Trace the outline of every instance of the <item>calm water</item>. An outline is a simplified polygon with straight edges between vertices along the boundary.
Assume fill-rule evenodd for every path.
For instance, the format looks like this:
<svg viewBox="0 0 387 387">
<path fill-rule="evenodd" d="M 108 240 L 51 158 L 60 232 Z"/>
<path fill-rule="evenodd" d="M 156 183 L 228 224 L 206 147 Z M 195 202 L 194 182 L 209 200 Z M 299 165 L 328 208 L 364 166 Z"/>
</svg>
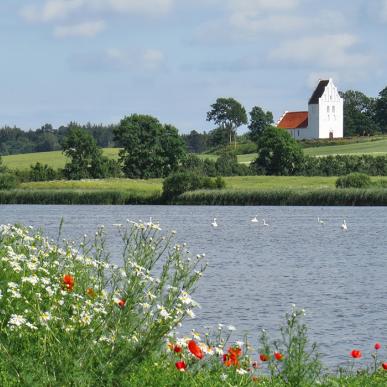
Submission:
<svg viewBox="0 0 387 387">
<path fill-rule="evenodd" d="M 209 262 L 209 266 L 194 297 L 203 306 L 196 311 L 197 319 L 185 322 L 186 328 L 196 327 L 200 331 L 205 326 L 214 326 L 219 322 L 236 325 L 239 337 L 246 331 L 254 342 L 262 328 L 275 332 L 292 302 L 306 309 L 306 317 L 312 338 L 318 342 L 327 364 L 336 364 L 347 360 L 349 351 L 355 347 L 362 348 L 366 357 L 376 340 L 387 346 L 387 208 L 315 207 L 192 207 L 152 206 L 0 206 L 0 223 L 21 222 L 25 224 L 44 227 L 47 233 L 55 237 L 62 215 L 65 221 L 64 235 L 69 238 L 78 238 L 84 234 L 92 234 L 98 225 L 104 224 L 109 233 L 114 233 L 113 223 L 124 223 L 127 218 L 134 220 L 152 218 L 161 222 L 163 229 L 176 229 L 178 242 L 188 242 L 193 254 L 205 252 Z M 260 220 L 264 217 L 270 226 L 251 223 L 250 219 L 256 214 Z M 344 218 L 348 222 L 348 231 L 344 232 L 339 229 Z M 210 224 L 214 216 L 218 219 L 219 229 L 213 229 Z M 326 221 L 324 227 L 317 223 L 318 216 Z"/>
</svg>

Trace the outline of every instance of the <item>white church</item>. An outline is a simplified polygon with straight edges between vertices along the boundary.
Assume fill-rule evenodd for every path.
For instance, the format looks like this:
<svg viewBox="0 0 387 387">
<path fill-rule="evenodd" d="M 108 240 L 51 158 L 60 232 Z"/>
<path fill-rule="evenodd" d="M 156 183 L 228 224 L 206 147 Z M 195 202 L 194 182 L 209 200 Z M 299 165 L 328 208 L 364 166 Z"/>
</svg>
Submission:
<svg viewBox="0 0 387 387">
<path fill-rule="evenodd" d="M 332 79 L 327 80 L 320 80 L 309 101 L 308 107 L 308 111 L 288 112 L 287 110 L 275 125 L 280 128 L 287 130 L 293 138 L 298 140 L 307 139 L 330 139 L 343 137 L 343 100 L 340 96 L 337 88 L 334 84 Z"/>
</svg>

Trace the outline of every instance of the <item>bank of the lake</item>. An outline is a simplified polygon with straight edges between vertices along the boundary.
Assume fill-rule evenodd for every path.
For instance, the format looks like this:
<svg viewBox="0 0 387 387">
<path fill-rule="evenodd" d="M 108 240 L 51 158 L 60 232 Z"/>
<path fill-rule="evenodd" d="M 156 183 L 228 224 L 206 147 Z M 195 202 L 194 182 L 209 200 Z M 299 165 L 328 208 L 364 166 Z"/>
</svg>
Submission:
<svg viewBox="0 0 387 387">
<path fill-rule="evenodd" d="M 188 204 L 203 205 L 319 205 L 362 206 L 366 205 L 383 206 L 387 205 L 387 199 L 386 178 L 372 177 L 373 187 L 368 189 L 335 189 L 336 177 L 272 176 L 246 176 L 242 177 L 225 177 L 226 188 L 219 190 L 204 190 L 188 192 L 183 194 L 171 202 L 166 202 L 162 196 L 162 179 L 139 180 L 123 179 L 114 179 L 23 183 L 16 190 L 0 191 L 0 204 L 96 204 L 100 205 L 109 204 L 117 205 L 130 204 L 177 204 L 184 205 Z"/>
</svg>

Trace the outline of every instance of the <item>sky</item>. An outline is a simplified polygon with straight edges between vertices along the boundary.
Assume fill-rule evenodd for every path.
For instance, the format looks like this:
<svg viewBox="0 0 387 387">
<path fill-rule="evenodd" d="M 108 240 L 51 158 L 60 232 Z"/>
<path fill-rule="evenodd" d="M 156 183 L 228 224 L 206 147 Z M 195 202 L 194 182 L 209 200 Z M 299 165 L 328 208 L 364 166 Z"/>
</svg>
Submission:
<svg viewBox="0 0 387 387">
<path fill-rule="evenodd" d="M 2 52 L 0 79 L 0 125 L 18 126 L 25 130 L 38 128 L 47 122 L 56 127 L 74 121 L 81 123 L 117 123 L 125 116 L 135 113 L 155 115 L 161 122 L 173 124 L 182 132 L 210 130 L 214 126 L 206 121 L 206 113 L 218 97 L 233 97 L 242 103 L 249 112 L 254 105 L 272 112 L 277 120 L 285 110 L 307 110 L 307 102 L 319 79 L 331 77 L 340 90 L 356 89 L 375 97 L 387 84 L 387 47 L 385 43 L 387 28 L 387 0 L 89 0 L 0 0 L 0 45 Z"/>
</svg>

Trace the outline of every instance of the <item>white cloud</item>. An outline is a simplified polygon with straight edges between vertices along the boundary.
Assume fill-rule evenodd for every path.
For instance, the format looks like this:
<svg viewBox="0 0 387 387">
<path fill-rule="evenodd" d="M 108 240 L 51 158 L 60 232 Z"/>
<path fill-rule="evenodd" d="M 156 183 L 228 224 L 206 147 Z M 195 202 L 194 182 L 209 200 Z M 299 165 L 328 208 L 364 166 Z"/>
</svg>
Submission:
<svg viewBox="0 0 387 387">
<path fill-rule="evenodd" d="M 64 19 L 68 16 L 73 12 L 81 8 L 86 2 L 85 0 L 47 0 L 41 8 L 36 5 L 29 5 L 21 9 L 21 13 L 22 17 L 29 21 L 34 22 L 48 22 L 56 20 Z"/>
<path fill-rule="evenodd" d="M 72 37 L 93 37 L 106 28 L 106 23 L 101 20 L 99 21 L 85 22 L 76 24 L 68 25 L 64 25 L 55 27 L 54 32 L 54 36 L 61 38 Z"/>
<path fill-rule="evenodd" d="M 122 12 L 133 13 L 151 14 L 154 15 L 163 14 L 170 10 L 173 4 L 174 0 L 46 0 L 42 6 L 33 5 L 29 5 L 21 9 L 21 16 L 28 21 L 37 22 L 50 22 L 65 19 L 77 13 L 84 15 L 90 13 L 104 14 L 108 12 L 114 12 L 118 13 Z"/>
<path fill-rule="evenodd" d="M 326 35 L 310 37 L 286 41 L 277 48 L 271 51 L 269 56 L 272 60 L 285 62 L 287 61 L 300 64 L 310 64 L 331 69 L 340 68 L 355 68 L 364 67 L 372 63 L 372 58 L 367 54 L 356 53 L 351 50 L 359 41 L 356 36 L 349 34 L 334 34 L 332 35 Z"/>
</svg>

